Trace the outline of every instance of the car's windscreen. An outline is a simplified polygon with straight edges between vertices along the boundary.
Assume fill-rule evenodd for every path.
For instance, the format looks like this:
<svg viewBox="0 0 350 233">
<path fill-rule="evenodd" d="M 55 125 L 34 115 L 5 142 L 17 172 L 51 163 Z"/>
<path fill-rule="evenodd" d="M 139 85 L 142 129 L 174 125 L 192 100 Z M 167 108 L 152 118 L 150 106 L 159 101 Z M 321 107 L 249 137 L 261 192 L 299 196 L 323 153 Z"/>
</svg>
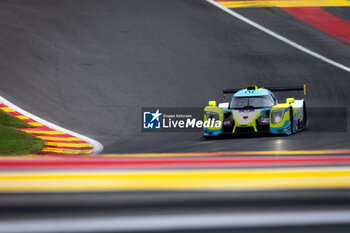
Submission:
<svg viewBox="0 0 350 233">
<path fill-rule="evenodd" d="M 264 96 L 244 97 L 233 97 L 230 103 L 230 108 L 233 109 L 252 108 L 269 108 L 273 106 L 274 105 L 273 102 L 272 98 L 268 95 L 266 95 Z"/>
</svg>

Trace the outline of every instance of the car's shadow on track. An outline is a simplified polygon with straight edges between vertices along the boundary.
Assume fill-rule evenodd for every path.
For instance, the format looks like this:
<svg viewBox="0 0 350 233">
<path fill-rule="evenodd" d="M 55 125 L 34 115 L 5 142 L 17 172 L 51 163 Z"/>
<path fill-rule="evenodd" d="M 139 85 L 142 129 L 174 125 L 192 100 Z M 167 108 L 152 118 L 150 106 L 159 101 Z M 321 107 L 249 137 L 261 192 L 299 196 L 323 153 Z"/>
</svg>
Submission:
<svg viewBox="0 0 350 233">
<path fill-rule="evenodd" d="M 238 134 L 226 134 L 215 136 L 205 137 L 203 136 L 202 135 L 201 140 L 207 141 L 205 140 L 217 140 L 234 139 L 241 139 L 254 138 L 258 138 L 275 137 L 273 138 L 280 137 L 285 137 L 285 135 L 274 135 L 267 133 L 240 133 Z"/>
</svg>

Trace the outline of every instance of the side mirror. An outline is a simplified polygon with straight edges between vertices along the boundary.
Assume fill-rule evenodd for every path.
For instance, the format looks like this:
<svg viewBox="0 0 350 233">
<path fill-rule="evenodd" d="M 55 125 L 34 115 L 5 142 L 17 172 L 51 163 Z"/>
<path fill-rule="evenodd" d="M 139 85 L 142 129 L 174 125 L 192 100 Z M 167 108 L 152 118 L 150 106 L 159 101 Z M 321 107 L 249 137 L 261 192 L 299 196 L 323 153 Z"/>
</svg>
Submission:
<svg viewBox="0 0 350 233">
<path fill-rule="evenodd" d="M 295 102 L 295 98 L 287 98 L 286 101 L 288 104 L 291 104 Z"/>
<path fill-rule="evenodd" d="M 208 104 L 209 106 L 214 107 L 216 106 L 216 101 L 209 101 Z"/>
</svg>

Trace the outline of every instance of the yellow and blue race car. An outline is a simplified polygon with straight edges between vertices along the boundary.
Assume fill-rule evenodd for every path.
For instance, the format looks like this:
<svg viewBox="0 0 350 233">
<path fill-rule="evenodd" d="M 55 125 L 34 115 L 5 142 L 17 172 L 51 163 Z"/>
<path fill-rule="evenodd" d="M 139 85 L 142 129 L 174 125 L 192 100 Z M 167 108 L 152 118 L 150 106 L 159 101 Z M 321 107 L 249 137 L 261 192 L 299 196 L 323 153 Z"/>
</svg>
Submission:
<svg viewBox="0 0 350 233">
<path fill-rule="evenodd" d="M 273 92 L 286 91 L 303 91 L 306 96 L 306 86 L 283 87 L 259 88 L 256 86 L 251 85 L 244 89 L 223 89 L 224 94 L 234 94 L 229 102 L 221 103 L 217 106 L 215 101 L 209 101 L 209 106 L 204 107 L 204 121 L 216 121 L 222 124 L 212 124 L 204 126 L 204 137 L 210 137 L 225 134 L 248 133 L 265 133 L 289 135 L 306 129 L 308 124 L 305 99 L 296 100 L 293 98 L 287 98 L 285 103 L 278 103 L 276 96 Z"/>
</svg>

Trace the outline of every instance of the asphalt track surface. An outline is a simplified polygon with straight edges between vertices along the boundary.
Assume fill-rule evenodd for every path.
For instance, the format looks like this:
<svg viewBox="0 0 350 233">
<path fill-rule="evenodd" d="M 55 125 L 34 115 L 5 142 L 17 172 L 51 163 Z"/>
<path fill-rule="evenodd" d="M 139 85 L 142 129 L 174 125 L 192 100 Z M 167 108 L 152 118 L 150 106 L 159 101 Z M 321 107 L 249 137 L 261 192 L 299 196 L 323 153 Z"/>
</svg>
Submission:
<svg viewBox="0 0 350 233">
<path fill-rule="evenodd" d="M 209 99 L 222 100 L 222 88 L 245 87 L 248 83 L 263 86 L 299 85 L 306 83 L 309 88 L 306 99 L 308 107 L 349 107 L 350 74 L 304 53 L 256 29 L 203 1 L 44 1 L 2 1 L 1 10 L 0 68 L 2 72 L 0 94 L 11 101 L 34 114 L 59 125 L 95 139 L 105 145 L 104 153 L 208 151 L 277 150 L 318 149 L 338 149 L 349 147 L 349 132 L 320 132 L 310 124 L 310 130 L 291 137 L 264 137 L 206 141 L 201 140 L 201 133 L 141 133 L 141 107 L 204 107 Z M 279 8 L 252 8 L 248 9 L 234 9 L 239 13 L 284 36 L 306 47 L 346 66 L 350 65 L 350 49 L 348 44 L 314 28 L 288 14 Z M 341 17 L 348 18 L 347 8 L 337 8 L 334 13 Z M 280 96 L 282 101 L 287 96 L 303 97 L 298 92 Z"/>
<path fill-rule="evenodd" d="M 350 145 L 349 134 L 349 117 L 346 117 L 348 132 L 322 132 L 310 121 L 310 130 L 288 137 L 243 137 L 203 141 L 200 133 L 141 133 L 141 107 L 204 107 L 209 99 L 222 100 L 222 88 L 245 87 L 248 83 L 260 86 L 275 86 L 308 84 L 307 107 L 342 107 L 348 109 L 350 101 L 350 74 L 302 52 L 256 29 L 203 1 L 187 0 L 109 1 L 93 0 L 34 1 L 1 0 L 0 11 L 0 94 L 24 109 L 49 121 L 97 140 L 105 146 L 104 153 L 223 151 L 338 149 L 348 149 Z M 191 212 L 224 212 L 290 210 L 326 210 L 349 209 L 349 190 L 331 190 L 320 192 L 315 190 L 308 192 L 264 192 L 248 193 L 221 192 L 195 193 L 184 192 L 89 193 L 50 193 L 39 195 L 25 194 L 21 195 L 1 194 L 1 219 L 41 218 L 45 216 L 53 218 L 85 216 L 138 215 Z M 240 14 L 322 55 L 350 67 L 350 48 L 348 44 L 314 28 L 288 14 L 279 8 L 234 9 Z M 245 229 L 237 229 L 242 232 L 349 232 L 349 225 Z M 344 19 L 349 20 L 349 8 L 330 8 L 323 8 Z M 287 95 L 280 95 L 281 99 L 292 96 L 303 98 L 297 92 Z M 232 232 L 232 230 L 218 229 L 214 232 Z"/>
</svg>

